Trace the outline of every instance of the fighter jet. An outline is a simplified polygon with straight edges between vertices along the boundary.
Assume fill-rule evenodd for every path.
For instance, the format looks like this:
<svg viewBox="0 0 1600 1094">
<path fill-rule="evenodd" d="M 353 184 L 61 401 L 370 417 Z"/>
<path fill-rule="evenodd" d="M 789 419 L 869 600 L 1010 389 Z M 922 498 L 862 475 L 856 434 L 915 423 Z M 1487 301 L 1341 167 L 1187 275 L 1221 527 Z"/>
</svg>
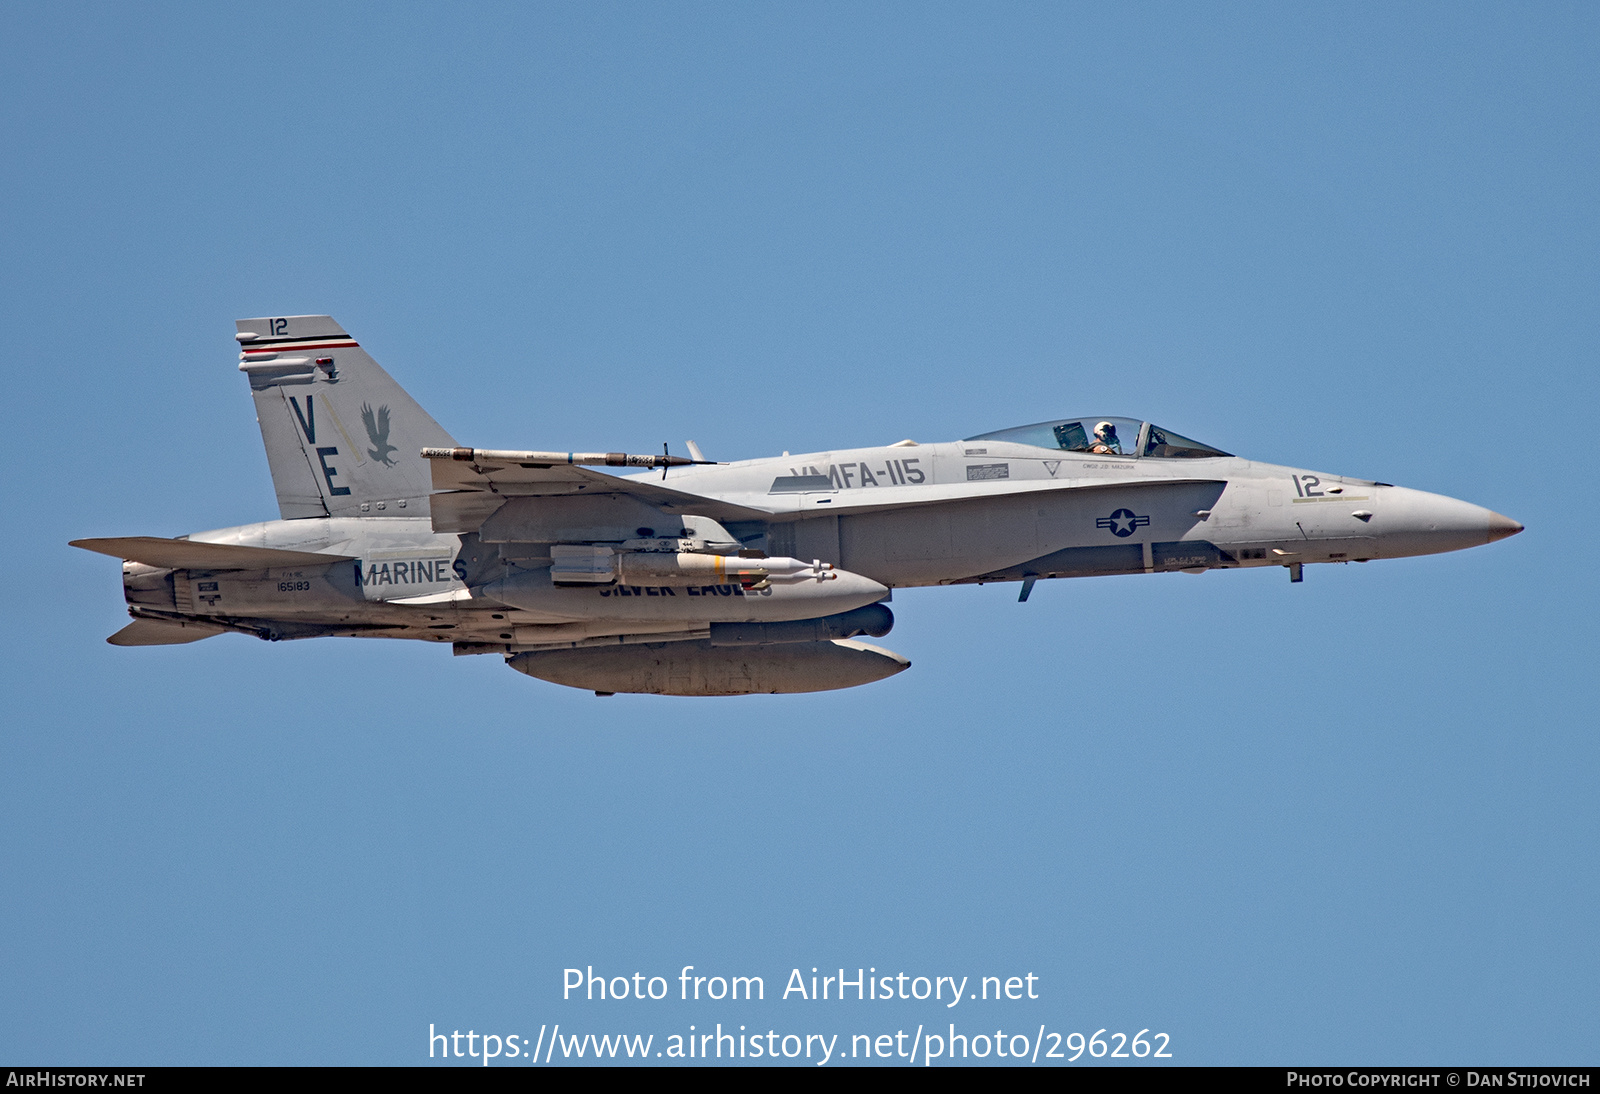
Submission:
<svg viewBox="0 0 1600 1094">
<path fill-rule="evenodd" d="M 1520 533 L 1521 523 L 1464 501 L 1361 478 L 1253 462 L 1143 420 L 1090 414 L 992 431 L 968 438 L 712 463 L 689 441 L 690 456 L 476 448 L 459 445 L 329 316 L 286 316 L 239 320 L 236 335 L 274 481 L 281 519 L 181 536 L 80 539 L 72 545 L 123 559 L 123 588 L 132 622 L 107 640 L 122 647 L 186 643 L 231 631 L 273 641 L 324 636 L 404 638 L 449 644 L 457 655 L 492 654 L 529 676 L 606 695 L 621 692 L 700 696 L 822 691 L 871 683 L 907 669 L 907 659 L 859 639 L 888 634 L 894 588 L 1017 582 L 1024 602 L 1039 579 L 1281 567 L 1298 583 L 1307 564 L 1361 562 L 1458 550 Z"/>
</svg>

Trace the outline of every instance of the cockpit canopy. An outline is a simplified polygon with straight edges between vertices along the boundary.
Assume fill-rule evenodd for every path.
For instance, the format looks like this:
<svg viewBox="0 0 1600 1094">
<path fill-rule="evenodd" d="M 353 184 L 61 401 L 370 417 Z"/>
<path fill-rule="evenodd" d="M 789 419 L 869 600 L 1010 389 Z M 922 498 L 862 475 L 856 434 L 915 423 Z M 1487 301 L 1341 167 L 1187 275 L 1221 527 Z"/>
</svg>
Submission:
<svg viewBox="0 0 1600 1094">
<path fill-rule="evenodd" d="M 965 439 L 969 441 L 989 440 L 1029 445 L 1043 448 L 1097 455 L 1110 455 L 1123 457 L 1184 458 L 1224 457 L 1231 454 L 1182 436 L 1148 422 L 1118 417 L 1095 417 L 1091 416 L 1038 423 L 981 434 Z"/>
</svg>

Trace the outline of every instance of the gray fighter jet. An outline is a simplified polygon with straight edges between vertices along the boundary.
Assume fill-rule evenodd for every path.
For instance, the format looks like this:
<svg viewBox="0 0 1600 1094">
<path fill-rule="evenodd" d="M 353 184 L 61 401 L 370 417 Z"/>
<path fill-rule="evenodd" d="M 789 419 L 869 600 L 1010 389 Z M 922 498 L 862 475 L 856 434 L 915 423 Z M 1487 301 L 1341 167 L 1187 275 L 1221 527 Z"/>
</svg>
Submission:
<svg viewBox="0 0 1600 1094">
<path fill-rule="evenodd" d="M 1466 502 L 1373 481 L 1252 462 L 1138 419 L 1089 415 L 994 431 L 959 441 L 892 445 L 719 464 L 691 455 L 486 450 L 460 446 L 329 316 L 243 319 L 237 333 L 283 519 L 172 538 L 77 539 L 72 545 L 123 559 L 123 584 L 132 622 L 108 640 L 122 646 L 185 643 L 229 631 L 275 640 L 335 635 L 418 639 L 450 644 L 456 654 L 496 654 L 529 676 L 598 692 L 715 695 L 820 691 L 870 683 L 908 668 L 906 658 L 857 639 L 886 635 L 894 619 L 885 605 L 896 587 L 1020 581 L 1024 601 L 1038 579 L 1281 566 L 1298 583 L 1307 563 L 1357 562 L 1458 550 L 1517 534 L 1521 523 Z"/>
</svg>

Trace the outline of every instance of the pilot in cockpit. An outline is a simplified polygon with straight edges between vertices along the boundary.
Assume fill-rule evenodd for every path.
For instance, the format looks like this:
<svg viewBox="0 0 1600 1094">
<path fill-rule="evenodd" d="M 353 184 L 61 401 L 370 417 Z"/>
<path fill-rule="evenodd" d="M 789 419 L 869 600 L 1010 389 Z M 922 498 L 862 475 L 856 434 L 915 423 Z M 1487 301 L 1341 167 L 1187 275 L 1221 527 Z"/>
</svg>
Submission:
<svg viewBox="0 0 1600 1094">
<path fill-rule="evenodd" d="M 1094 441 L 1089 450 L 1092 454 L 1122 455 L 1123 451 L 1118 438 L 1115 425 L 1109 421 L 1101 421 L 1094 427 Z"/>
</svg>

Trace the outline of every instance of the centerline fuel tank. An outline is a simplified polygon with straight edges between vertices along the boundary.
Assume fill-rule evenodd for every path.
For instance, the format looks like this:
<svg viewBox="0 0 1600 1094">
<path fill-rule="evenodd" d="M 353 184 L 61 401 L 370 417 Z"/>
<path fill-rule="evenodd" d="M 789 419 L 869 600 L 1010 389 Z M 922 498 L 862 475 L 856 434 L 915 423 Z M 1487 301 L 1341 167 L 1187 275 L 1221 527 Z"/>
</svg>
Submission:
<svg viewBox="0 0 1600 1094">
<path fill-rule="evenodd" d="M 897 654 L 855 639 L 773 645 L 722 646 L 706 641 L 582 648 L 522 653 L 510 657 L 507 664 L 521 672 L 546 681 L 605 694 L 630 693 L 694 696 L 723 696 L 749 694 L 802 693 L 848 688 L 874 682 L 905 670 L 911 662 Z"/>
</svg>

